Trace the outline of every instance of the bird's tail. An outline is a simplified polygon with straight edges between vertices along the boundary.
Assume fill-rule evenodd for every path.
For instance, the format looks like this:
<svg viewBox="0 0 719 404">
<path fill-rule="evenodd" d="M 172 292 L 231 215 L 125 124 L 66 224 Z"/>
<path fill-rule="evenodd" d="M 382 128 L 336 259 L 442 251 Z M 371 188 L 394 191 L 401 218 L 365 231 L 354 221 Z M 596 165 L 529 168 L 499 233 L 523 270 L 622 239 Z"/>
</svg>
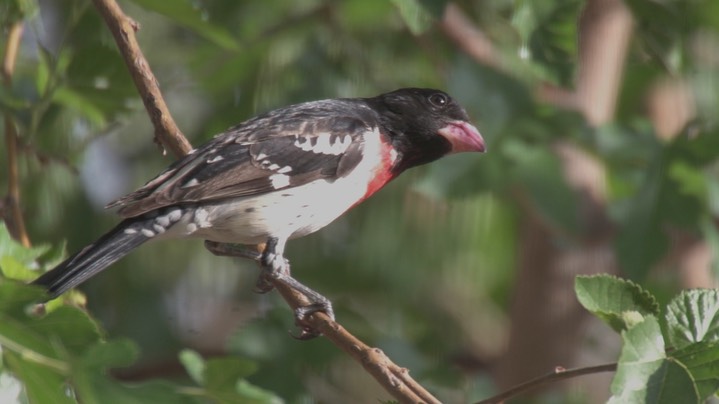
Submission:
<svg viewBox="0 0 719 404">
<path fill-rule="evenodd" d="M 85 281 L 101 271 L 126 255 L 132 250 L 149 240 L 154 234 L 147 229 L 152 227 L 153 219 L 130 218 L 123 221 L 107 233 L 51 270 L 45 273 L 32 282 L 32 284 L 44 287 L 50 299 L 54 298 Z"/>
</svg>

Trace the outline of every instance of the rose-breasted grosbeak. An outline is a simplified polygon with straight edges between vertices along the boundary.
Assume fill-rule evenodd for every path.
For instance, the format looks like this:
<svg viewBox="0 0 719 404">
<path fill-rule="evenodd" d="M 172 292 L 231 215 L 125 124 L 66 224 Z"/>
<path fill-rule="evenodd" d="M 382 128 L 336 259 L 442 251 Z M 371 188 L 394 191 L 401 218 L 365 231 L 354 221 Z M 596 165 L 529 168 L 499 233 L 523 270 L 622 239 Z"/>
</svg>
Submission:
<svg viewBox="0 0 719 404">
<path fill-rule="evenodd" d="M 209 240 L 208 247 L 217 247 L 219 243 L 236 243 L 246 245 L 268 244 L 263 254 L 256 257 L 264 266 L 262 288 L 269 291 L 267 277 L 282 278 L 303 291 L 318 305 L 310 311 L 323 310 L 333 315 L 328 301 L 289 276 L 289 265 L 282 255 L 287 240 L 315 232 L 370 196 L 408 168 L 430 162 L 451 153 L 485 150 L 484 141 L 460 105 L 444 92 L 430 89 L 406 88 L 371 98 L 335 99 L 309 102 L 278 109 L 248 120 L 224 132 L 178 161 L 140 189 L 112 203 L 107 207 L 117 207 L 124 220 L 109 232 L 33 282 L 46 288 L 49 297 L 53 298 L 93 276 L 147 241 L 191 237 Z"/>
</svg>

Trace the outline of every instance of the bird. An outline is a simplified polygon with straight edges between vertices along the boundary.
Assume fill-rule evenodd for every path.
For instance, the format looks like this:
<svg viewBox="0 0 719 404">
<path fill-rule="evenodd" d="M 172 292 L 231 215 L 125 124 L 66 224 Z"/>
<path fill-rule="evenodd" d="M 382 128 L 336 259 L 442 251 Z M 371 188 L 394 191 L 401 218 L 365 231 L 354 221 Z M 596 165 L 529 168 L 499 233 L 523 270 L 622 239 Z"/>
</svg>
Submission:
<svg viewBox="0 0 719 404">
<path fill-rule="evenodd" d="M 319 230 L 371 196 L 407 169 L 434 161 L 446 155 L 463 152 L 485 152 L 485 141 L 460 104 L 444 91 L 424 88 L 403 88 L 368 98 L 339 98 L 305 102 L 269 111 L 230 128 L 169 166 L 166 170 L 137 190 L 107 205 L 115 209 L 123 220 L 106 234 L 31 282 L 45 289 L 47 301 L 84 282 L 148 241 L 190 238 L 204 239 L 211 252 L 222 253 L 227 243 L 248 247 L 236 254 L 257 260 L 263 269 L 257 287 L 262 293 L 271 290 L 271 279 L 284 281 L 304 294 L 312 304 L 295 312 L 298 320 L 317 311 L 323 311 L 334 318 L 330 302 L 320 294 L 296 281 L 290 274 L 288 260 L 283 256 L 287 241 Z M 302 336 L 309 338 L 317 335 L 306 328 Z M 262 254 L 248 246 L 264 245 Z"/>
</svg>

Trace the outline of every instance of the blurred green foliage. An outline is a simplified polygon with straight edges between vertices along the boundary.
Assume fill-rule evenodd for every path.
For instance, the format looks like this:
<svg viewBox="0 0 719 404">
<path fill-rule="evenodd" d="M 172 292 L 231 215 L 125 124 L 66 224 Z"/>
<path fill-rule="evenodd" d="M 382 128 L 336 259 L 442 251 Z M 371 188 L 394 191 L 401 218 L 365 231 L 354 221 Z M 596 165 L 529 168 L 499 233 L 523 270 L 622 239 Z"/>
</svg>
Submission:
<svg viewBox="0 0 719 404">
<path fill-rule="evenodd" d="M 487 155 L 458 155 L 407 173 L 371 200 L 317 234 L 290 243 L 288 252 L 297 278 L 333 299 L 340 322 L 355 334 L 382 349 L 445 402 L 469 402 L 492 394 L 487 362 L 466 366 L 466 360 L 492 361 L 503 349 L 508 331 L 508 307 L 520 249 L 521 208 L 528 206 L 562 236 L 553 242 L 571 247 L 590 228 L 579 218 L 582 200 L 567 182 L 552 147 L 562 140 L 595 156 L 607 173 L 607 213 L 616 229 L 615 250 L 624 275 L 652 290 L 676 292 L 676 279 L 650 272 L 668 252 L 670 228 L 706 238 L 719 252 L 716 218 L 719 214 L 719 120 L 719 57 L 713 50 L 719 42 L 719 3 L 711 0 L 626 1 L 636 21 L 614 121 L 595 129 L 580 114 L 536 100 L 536 88 L 547 83 L 571 87 L 578 65 L 577 24 L 584 0 L 456 2 L 490 39 L 503 61 L 503 72 L 474 62 L 443 35 L 436 22 L 447 2 L 438 0 L 367 1 L 363 0 L 242 1 L 136 0 L 120 2 L 125 12 L 139 23 L 138 39 L 179 125 L 195 145 L 264 110 L 312 99 L 365 96 L 408 86 L 445 88 L 465 106 L 489 144 Z M 147 245 L 83 286 L 92 320 L 79 308 L 85 297 L 77 292 L 48 305 L 46 317 L 29 316 L 25 309 L 38 292 L 4 279 L 0 285 L 2 366 L 0 386 L 17 386 L 21 379 L 27 389 L 17 394 L 38 403 L 69 401 L 68 382 L 85 402 L 237 401 L 242 400 L 307 402 L 315 397 L 388 398 L 373 381 L 326 341 L 297 342 L 288 337 L 292 315 L 276 295 L 258 296 L 251 292 L 257 270 L 252 264 L 213 257 L 197 241 Z M 78 250 L 108 229 L 116 219 L 100 207 L 148 180 L 172 161 L 159 155 L 147 117 L 112 37 L 90 1 L 80 0 L 2 0 L 0 10 L 3 27 L 20 18 L 26 25 L 11 88 L 0 87 L 0 109 L 20 129 L 23 210 L 33 242 L 52 246 L 23 250 L 2 238 L 0 264 L 5 278 L 27 280 L 59 260 L 66 240 L 68 252 Z M 665 77 L 682 78 L 695 96 L 696 118 L 672 140 L 659 140 L 645 113 L 644 101 L 651 86 Z M 25 341 L 21 347 L 8 344 L 9 339 Z M 0 189 L 7 189 L 7 179 L 0 175 Z M 0 166 L 5 167 L 7 155 L 0 153 Z M 160 378 L 172 381 L 134 382 Z"/>
</svg>

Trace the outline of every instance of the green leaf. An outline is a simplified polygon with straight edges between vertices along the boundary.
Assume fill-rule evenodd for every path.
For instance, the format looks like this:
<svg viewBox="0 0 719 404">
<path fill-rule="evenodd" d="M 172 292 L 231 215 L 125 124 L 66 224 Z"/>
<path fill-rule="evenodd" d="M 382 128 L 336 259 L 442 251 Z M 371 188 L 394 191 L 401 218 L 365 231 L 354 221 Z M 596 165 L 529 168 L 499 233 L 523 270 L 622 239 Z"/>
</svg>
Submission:
<svg viewBox="0 0 719 404">
<path fill-rule="evenodd" d="M 60 404 L 77 402 L 68 396 L 67 391 L 66 376 L 41 364 L 25 360 L 21 355 L 15 352 L 3 351 L 3 358 L 7 367 L 23 384 L 30 403 L 56 403 Z"/>
<path fill-rule="evenodd" d="M 53 340 L 53 343 L 61 343 L 63 348 L 75 354 L 79 354 L 85 351 L 87 347 L 100 340 L 100 332 L 96 323 L 89 317 L 87 313 L 77 308 L 65 305 L 59 307 L 41 318 L 33 319 L 27 323 L 28 328 L 45 337 L 45 338 Z"/>
<path fill-rule="evenodd" d="M 133 0 L 133 2 L 148 10 L 156 12 L 169 18 L 177 23 L 185 26 L 219 46 L 228 50 L 235 50 L 239 49 L 239 45 L 230 32 L 207 21 L 203 18 L 202 11 L 194 7 L 189 1 L 183 0 L 170 1 L 162 0 Z"/>
<path fill-rule="evenodd" d="M 84 403 L 111 404 L 142 403 L 155 403 L 200 404 L 199 400 L 182 393 L 178 386 L 164 381 L 156 380 L 144 383 L 136 384 L 121 383 L 101 373 L 93 371 L 80 371 L 76 373 L 78 401 Z"/>
<path fill-rule="evenodd" d="M 205 383 L 204 374 L 206 366 L 205 362 L 201 355 L 195 351 L 188 349 L 184 349 L 179 354 L 179 359 L 192 379 L 199 385 L 204 385 Z"/>
<path fill-rule="evenodd" d="M 577 53 L 577 20 L 584 2 L 575 0 L 554 2 L 553 8 L 541 17 L 537 27 L 531 34 L 529 41 L 529 46 L 533 59 L 537 62 L 543 64 L 551 75 L 554 82 L 564 85 L 569 85 L 576 67 Z M 530 1 L 524 4 L 532 4 Z"/>
<path fill-rule="evenodd" d="M 0 309 L 3 313 L 14 314 L 24 311 L 27 306 L 35 302 L 41 301 L 46 293 L 40 288 L 0 278 Z"/>
<path fill-rule="evenodd" d="M 595 275 L 591 276 L 578 276 L 575 280 L 575 292 L 581 305 L 605 322 L 617 332 L 628 329 L 634 325 L 643 321 L 645 316 L 659 314 L 659 306 L 655 299 L 650 293 L 631 281 L 625 280 L 609 275 Z"/>
<path fill-rule="evenodd" d="M 28 248 L 19 243 L 12 238 L 9 233 L 4 222 L 0 224 L 0 259 L 7 256 L 11 257 L 18 262 L 26 266 L 33 266 L 35 260 L 51 250 L 51 245 L 39 245 Z"/>
<path fill-rule="evenodd" d="M 88 348 L 86 352 L 82 355 L 82 364 L 87 368 L 99 368 L 104 369 L 108 368 L 125 367 L 129 366 L 135 362 L 140 354 L 137 346 L 133 341 L 123 338 L 105 342 L 98 342 Z"/>
<path fill-rule="evenodd" d="M 701 342 L 690 345 L 678 350 L 671 352 L 671 356 L 684 365 L 690 373 L 693 380 L 696 385 L 701 401 L 705 400 L 712 395 L 716 393 L 719 388 L 719 342 Z"/>
<path fill-rule="evenodd" d="M 205 386 L 209 391 L 222 392 L 235 391 L 235 387 L 239 380 L 253 374 L 257 369 L 255 362 L 236 357 L 224 357 L 207 360 L 203 374 L 203 379 L 205 382 Z"/>
<path fill-rule="evenodd" d="M 681 364 L 671 359 L 666 358 L 664 351 L 664 345 L 658 321 L 654 316 L 648 315 L 642 322 L 627 330 L 622 332 L 622 338 L 624 342 L 618 365 L 617 371 L 611 385 L 612 396 L 608 402 L 617 404 L 641 402 L 652 403 L 691 403 L 698 402 L 698 392 L 687 369 Z"/>
<path fill-rule="evenodd" d="M 27 281 L 33 279 L 38 276 L 38 272 L 32 270 L 18 261 L 14 257 L 8 256 L 0 257 L 0 271 L 2 275 L 9 279 Z"/>
<path fill-rule="evenodd" d="M 237 398 L 242 400 L 242 402 L 279 404 L 285 402 L 283 400 L 271 392 L 254 385 L 245 380 L 239 380 L 236 385 Z"/>
<path fill-rule="evenodd" d="M 536 147 L 528 144 L 517 142 L 505 144 L 505 152 L 517 162 L 516 174 L 522 185 L 528 192 L 534 207 L 539 211 L 543 218 L 564 232 L 571 234 L 576 234 L 579 228 L 578 219 L 578 207 L 575 192 L 569 187 L 564 179 L 561 165 L 556 156 L 549 149 Z"/>
<path fill-rule="evenodd" d="M 44 47 L 40 46 L 38 48 L 38 61 L 35 79 L 35 85 L 37 93 L 41 95 L 46 94 L 50 80 L 51 74 L 51 64 L 50 66 L 51 58 L 49 53 Z"/>
<path fill-rule="evenodd" d="M 253 362 L 245 359 L 234 357 L 213 358 L 206 361 L 195 351 L 186 349 L 181 352 L 179 357 L 187 372 L 196 383 L 205 387 L 207 396 L 219 402 L 276 403 L 283 402 L 277 396 L 249 383 L 243 378 L 252 374 L 257 370 L 257 365 Z"/>
<path fill-rule="evenodd" d="M 715 257 L 712 261 L 711 266 L 715 279 L 719 274 L 719 259 L 716 258 L 719 257 L 719 229 L 716 228 L 713 217 L 705 217 L 700 225 L 701 231 L 711 251 L 713 257 Z"/>
<path fill-rule="evenodd" d="M 680 349 L 697 342 L 719 342 L 719 289 L 696 289 L 683 291 L 671 301 L 667 307 L 663 323 L 663 329 L 665 337 L 670 345 L 675 348 Z"/>
<path fill-rule="evenodd" d="M 666 186 L 664 179 L 664 162 L 660 156 L 655 158 L 646 168 L 645 177 L 638 192 L 631 200 L 631 204 L 623 221 L 616 239 L 616 247 L 618 259 L 623 271 L 633 279 L 643 279 L 651 266 L 665 253 L 668 243 L 668 239 L 661 226 L 662 204 L 662 187 Z"/>
<path fill-rule="evenodd" d="M 103 111 L 95 105 L 96 104 L 87 99 L 83 94 L 68 87 L 59 87 L 54 92 L 52 97 L 54 102 L 74 110 L 86 118 L 89 122 L 98 127 L 102 127 L 106 121 Z"/>
<path fill-rule="evenodd" d="M 11 351 L 17 353 L 19 357 L 26 361 L 38 364 L 62 373 L 67 372 L 68 366 L 66 363 L 58 359 L 58 353 L 55 346 L 43 336 L 28 327 L 20 321 L 0 313 L 0 346 L 2 346 L 4 351 Z"/>
<path fill-rule="evenodd" d="M 701 199 L 707 198 L 708 190 L 707 188 L 708 184 L 705 174 L 701 170 L 682 160 L 674 162 L 670 165 L 668 175 L 672 179 L 679 185 L 678 191 L 683 194 L 692 196 Z"/>
<path fill-rule="evenodd" d="M 433 22 L 433 16 L 422 4 L 421 0 L 390 0 L 398 10 L 406 25 L 414 35 L 420 35 L 430 28 Z"/>
</svg>

